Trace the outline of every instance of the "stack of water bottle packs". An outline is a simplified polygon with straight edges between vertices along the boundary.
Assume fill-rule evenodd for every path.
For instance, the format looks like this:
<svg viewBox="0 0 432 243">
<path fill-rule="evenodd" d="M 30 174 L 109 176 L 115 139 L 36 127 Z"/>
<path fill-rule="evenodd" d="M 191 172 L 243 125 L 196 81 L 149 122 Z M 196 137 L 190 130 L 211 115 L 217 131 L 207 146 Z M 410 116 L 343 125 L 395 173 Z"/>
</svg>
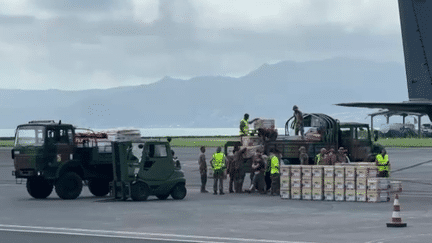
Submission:
<svg viewBox="0 0 432 243">
<path fill-rule="evenodd" d="M 306 165 L 281 165 L 281 198 L 285 199 L 304 200 L 348 201 L 375 202 L 386 202 L 390 200 L 390 194 L 394 192 L 402 192 L 402 186 L 400 181 L 392 181 L 387 178 L 377 178 L 378 168 L 375 163 L 359 162 L 360 163 L 343 164 L 332 166 Z"/>
</svg>

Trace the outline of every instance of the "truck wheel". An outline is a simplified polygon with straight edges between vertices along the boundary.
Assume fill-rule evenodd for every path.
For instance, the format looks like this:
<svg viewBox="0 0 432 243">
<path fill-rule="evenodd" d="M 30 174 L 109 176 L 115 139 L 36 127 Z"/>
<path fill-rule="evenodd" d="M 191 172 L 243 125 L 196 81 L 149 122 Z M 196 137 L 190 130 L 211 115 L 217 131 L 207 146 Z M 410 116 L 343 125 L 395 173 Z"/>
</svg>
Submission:
<svg viewBox="0 0 432 243">
<path fill-rule="evenodd" d="M 177 184 L 173 189 L 171 193 L 171 196 L 176 200 L 180 200 L 184 198 L 186 196 L 187 192 L 185 185 L 181 184 Z"/>
<path fill-rule="evenodd" d="M 168 198 L 169 194 L 163 194 L 159 195 L 156 195 L 159 200 L 166 200 Z"/>
<path fill-rule="evenodd" d="M 136 183 L 131 185 L 131 196 L 132 200 L 137 201 L 146 201 L 150 193 L 150 190 L 148 186 L 143 182 L 136 182 Z"/>
<path fill-rule="evenodd" d="M 109 186 L 109 182 L 108 180 L 100 179 L 91 179 L 90 181 L 89 179 L 88 187 L 90 191 L 94 196 L 98 196 L 99 197 L 104 196 L 108 194 L 110 189 Z"/>
<path fill-rule="evenodd" d="M 53 184 L 52 184 L 47 180 L 41 177 L 33 177 L 35 178 L 31 178 L 27 179 L 26 186 L 28 193 L 34 198 L 39 199 L 43 199 L 48 197 L 51 193 L 53 189 Z"/>
<path fill-rule="evenodd" d="M 83 185 L 81 177 L 76 173 L 74 172 L 66 172 L 66 173 L 62 175 L 58 181 L 57 181 L 55 186 L 55 190 L 58 196 L 63 199 L 76 199 L 80 194 L 82 190 Z"/>
</svg>

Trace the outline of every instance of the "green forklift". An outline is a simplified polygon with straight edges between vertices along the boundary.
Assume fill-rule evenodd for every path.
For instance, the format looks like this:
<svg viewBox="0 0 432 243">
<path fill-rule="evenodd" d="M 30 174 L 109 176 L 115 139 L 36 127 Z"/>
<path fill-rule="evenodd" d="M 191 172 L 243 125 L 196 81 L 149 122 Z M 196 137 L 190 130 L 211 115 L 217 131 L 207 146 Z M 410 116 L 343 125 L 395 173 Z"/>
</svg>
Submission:
<svg viewBox="0 0 432 243">
<path fill-rule="evenodd" d="M 113 150 L 113 168 L 114 178 L 110 185 L 111 192 L 115 199 L 124 200 L 130 198 L 135 201 L 145 201 L 149 196 L 153 195 L 161 200 L 165 200 L 170 196 L 176 200 L 181 200 L 187 195 L 186 185 L 186 180 L 178 162 L 173 160 L 172 151 L 168 142 L 154 141 L 126 141 L 124 142 L 113 142 L 112 146 Z"/>
</svg>

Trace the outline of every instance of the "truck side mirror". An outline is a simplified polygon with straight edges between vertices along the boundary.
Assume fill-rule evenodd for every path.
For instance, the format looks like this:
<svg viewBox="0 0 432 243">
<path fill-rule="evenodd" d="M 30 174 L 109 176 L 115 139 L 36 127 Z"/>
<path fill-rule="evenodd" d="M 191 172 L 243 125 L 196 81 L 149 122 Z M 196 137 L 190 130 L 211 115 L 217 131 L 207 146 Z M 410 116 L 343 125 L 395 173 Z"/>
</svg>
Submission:
<svg viewBox="0 0 432 243">
<path fill-rule="evenodd" d="M 378 131 L 376 130 L 374 130 L 374 141 L 376 142 L 377 141 L 379 136 L 378 135 Z"/>
</svg>

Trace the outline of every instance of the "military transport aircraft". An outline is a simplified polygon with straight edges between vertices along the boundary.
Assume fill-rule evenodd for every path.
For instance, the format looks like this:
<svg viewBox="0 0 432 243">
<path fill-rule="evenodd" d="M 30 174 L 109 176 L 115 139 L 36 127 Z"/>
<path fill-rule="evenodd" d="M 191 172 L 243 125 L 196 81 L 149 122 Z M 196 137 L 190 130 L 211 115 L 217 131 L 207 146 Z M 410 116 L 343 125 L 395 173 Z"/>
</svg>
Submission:
<svg viewBox="0 0 432 243">
<path fill-rule="evenodd" d="M 429 116 L 430 120 L 432 120 L 432 37 L 432 0 L 398 0 L 403 44 L 405 63 L 408 91 L 409 101 L 394 103 L 360 102 L 348 103 L 341 103 L 336 105 L 353 107 L 376 108 L 380 108 L 397 111 L 425 113 Z M 390 90 L 385 92 L 392 92 Z"/>
</svg>

